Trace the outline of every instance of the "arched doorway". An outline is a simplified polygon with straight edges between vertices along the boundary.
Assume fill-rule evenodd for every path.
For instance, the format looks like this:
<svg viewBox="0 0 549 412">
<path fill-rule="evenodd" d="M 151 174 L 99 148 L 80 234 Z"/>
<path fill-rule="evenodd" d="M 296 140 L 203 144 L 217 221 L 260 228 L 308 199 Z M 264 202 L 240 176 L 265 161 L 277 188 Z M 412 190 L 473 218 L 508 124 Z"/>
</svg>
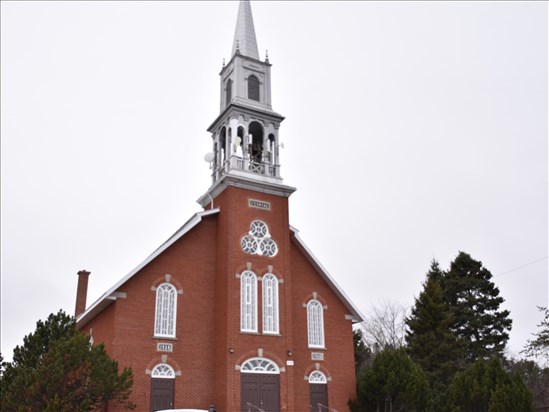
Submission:
<svg viewBox="0 0 549 412">
<path fill-rule="evenodd" d="M 317 370 L 312 372 L 309 376 L 310 404 L 310 412 L 323 412 L 328 410 L 327 378 L 323 373 Z"/>
<path fill-rule="evenodd" d="M 257 357 L 249 359 L 243 363 L 240 369 L 241 373 L 241 412 L 256 412 L 260 411 L 269 412 L 280 412 L 280 370 L 274 362 L 266 358 Z"/>
<path fill-rule="evenodd" d="M 164 409 L 169 409 L 173 408 L 174 400 L 174 387 L 175 373 L 173 368 L 169 364 L 159 364 L 154 367 L 151 373 L 151 395 L 150 410 L 152 412 Z"/>
</svg>

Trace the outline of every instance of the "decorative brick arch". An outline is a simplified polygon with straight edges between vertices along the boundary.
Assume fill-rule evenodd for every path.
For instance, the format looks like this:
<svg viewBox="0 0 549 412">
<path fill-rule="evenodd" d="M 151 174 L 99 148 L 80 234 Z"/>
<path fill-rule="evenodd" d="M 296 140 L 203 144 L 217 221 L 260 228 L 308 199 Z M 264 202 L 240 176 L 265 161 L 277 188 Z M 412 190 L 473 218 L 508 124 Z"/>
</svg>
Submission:
<svg viewBox="0 0 549 412">
<path fill-rule="evenodd" d="M 176 377 L 181 375 L 182 371 L 180 365 L 173 358 L 169 358 L 168 355 L 163 355 L 161 356 L 157 356 L 153 358 L 148 362 L 146 367 L 145 374 L 150 375 L 155 366 L 159 364 L 166 364 L 173 368 Z"/>
<path fill-rule="evenodd" d="M 316 371 L 320 372 L 325 375 L 327 382 L 329 382 L 333 379 L 330 373 L 327 368 L 326 368 L 322 365 L 320 363 L 316 363 L 316 364 L 311 365 L 306 369 L 304 379 L 309 382 L 309 378 L 312 373 Z"/>
<path fill-rule="evenodd" d="M 179 294 L 183 294 L 183 288 L 180 282 L 175 279 L 173 275 L 169 274 L 165 274 L 165 275 L 159 277 L 155 279 L 151 286 L 151 291 L 157 292 L 156 291 L 157 287 L 164 283 L 168 283 L 174 286 Z"/>
<path fill-rule="evenodd" d="M 326 300 L 321 295 L 314 291 L 312 292 L 306 296 L 302 302 L 303 307 L 306 307 L 309 301 L 312 300 L 316 300 L 320 302 L 325 310 L 328 308 Z"/>
<path fill-rule="evenodd" d="M 285 372 L 284 363 L 280 358 L 273 353 L 266 351 L 260 350 L 246 352 L 238 358 L 235 365 L 236 369 L 240 371 L 241 366 L 248 360 L 254 358 L 264 358 L 269 360 L 275 363 L 280 371 L 281 372 Z"/>
</svg>

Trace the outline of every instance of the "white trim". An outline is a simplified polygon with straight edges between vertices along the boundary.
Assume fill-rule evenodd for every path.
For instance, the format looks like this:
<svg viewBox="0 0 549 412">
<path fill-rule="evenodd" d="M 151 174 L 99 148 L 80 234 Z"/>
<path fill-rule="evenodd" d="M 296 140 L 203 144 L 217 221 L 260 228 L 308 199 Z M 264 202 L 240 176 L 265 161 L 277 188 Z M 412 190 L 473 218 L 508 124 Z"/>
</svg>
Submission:
<svg viewBox="0 0 549 412">
<path fill-rule="evenodd" d="M 242 272 L 240 282 L 240 332 L 251 332 L 258 333 L 258 285 L 257 276 L 252 270 L 246 270 Z"/>
<path fill-rule="evenodd" d="M 316 370 L 309 375 L 308 380 L 309 383 L 320 384 L 327 384 L 327 379 L 326 375 L 323 372 Z"/>
<path fill-rule="evenodd" d="M 283 371 L 283 368 L 279 368 L 277 364 L 273 361 L 267 358 L 259 357 L 253 357 L 255 358 L 250 358 L 243 362 L 240 366 L 240 372 L 243 373 L 273 374 L 280 374 L 281 371 Z"/>
<path fill-rule="evenodd" d="M 279 300 L 278 279 L 273 273 L 268 273 L 263 276 L 262 287 L 262 293 L 263 331 L 264 334 L 279 334 Z M 272 300 L 271 304 L 272 308 L 272 314 L 270 314 L 267 305 L 270 299 Z M 266 294 L 270 291 L 266 288 L 270 285 L 271 296 L 270 297 Z M 266 326 L 271 326 L 271 328 L 267 330 Z M 267 281 L 264 279 L 267 278 Z"/>
<path fill-rule="evenodd" d="M 161 363 L 159 364 L 158 364 L 152 369 L 151 374 L 151 378 L 160 379 L 174 379 L 176 375 L 176 374 L 174 370 L 169 364 Z"/>
<path fill-rule="evenodd" d="M 307 318 L 308 340 L 308 348 L 325 348 L 324 316 L 324 309 L 321 303 L 315 299 L 311 299 L 307 304 Z"/>
<path fill-rule="evenodd" d="M 154 335 L 156 337 L 167 337 L 172 338 L 176 337 L 177 300 L 177 291 L 173 284 L 167 283 L 163 283 L 158 286 L 156 291 L 155 310 Z M 170 298 L 173 299 L 170 303 Z"/>
<path fill-rule="evenodd" d="M 319 273 L 344 304 L 354 317 L 353 322 L 360 322 L 364 321 L 364 317 L 347 296 L 338 284 L 333 279 L 328 272 L 305 244 L 298 234 L 299 231 L 294 227 L 290 225 L 290 230 L 292 233 L 298 247 L 304 252 L 305 256 L 313 265 Z"/>
<path fill-rule="evenodd" d="M 220 212 L 219 208 L 212 209 L 197 213 L 190 219 L 175 233 L 146 259 L 134 269 L 112 287 L 89 307 L 86 311 L 79 315 L 76 320 L 79 328 L 83 326 L 117 298 L 116 296 L 112 296 L 114 292 L 148 264 L 198 224 L 203 218 Z"/>
</svg>

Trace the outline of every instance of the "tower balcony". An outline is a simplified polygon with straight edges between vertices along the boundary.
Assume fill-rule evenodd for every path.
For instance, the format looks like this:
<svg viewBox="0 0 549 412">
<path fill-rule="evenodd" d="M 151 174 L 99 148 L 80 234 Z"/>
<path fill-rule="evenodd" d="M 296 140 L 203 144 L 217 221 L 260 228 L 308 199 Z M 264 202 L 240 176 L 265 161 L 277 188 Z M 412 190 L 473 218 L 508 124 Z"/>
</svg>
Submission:
<svg viewBox="0 0 549 412">
<path fill-rule="evenodd" d="M 236 155 L 232 155 L 218 167 L 214 165 L 212 177 L 213 184 L 224 175 L 228 174 L 241 175 L 249 177 L 253 176 L 272 179 L 273 178 L 280 181 L 282 179 L 280 175 L 280 165 L 276 165 L 269 161 L 263 161 L 256 159 L 250 159 Z"/>
</svg>

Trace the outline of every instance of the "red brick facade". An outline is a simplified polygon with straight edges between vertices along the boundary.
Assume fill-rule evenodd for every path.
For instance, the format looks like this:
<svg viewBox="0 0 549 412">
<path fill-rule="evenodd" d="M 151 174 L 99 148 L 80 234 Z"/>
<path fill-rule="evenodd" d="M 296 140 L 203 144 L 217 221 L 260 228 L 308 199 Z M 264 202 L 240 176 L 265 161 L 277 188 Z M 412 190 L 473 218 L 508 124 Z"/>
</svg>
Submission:
<svg viewBox="0 0 549 412">
<path fill-rule="evenodd" d="M 165 362 L 175 369 L 174 408 L 207 408 L 214 403 L 219 411 L 240 411 L 240 372 L 237 367 L 262 352 L 262 356 L 275 362 L 280 368 L 280 411 L 309 411 L 309 384 L 305 377 L 318 368 L 328 377 L 328 393 L 329 407 L 341 412 L 347 410 L 347 401 L 355 396 L 355 384 L 351 314 L 348 303 L 342 301 L 333 288 L 321 275 L 298 245 L 288 225 L 288 205 L 286 197 L 257 193 L 229 186 L 216 200 L 214 206 L 220 211 L 204 217 L 200 222 L 109 294 L 120 296 L 94 316 L 89 309 L 79 320 L 80 329 L 92 335 L 95 343 L 104 342 L 108 352 L 123 367 L 132 367 L 134 374 L 133 400 L 141 412 L 150 410 L 151 371 L 155 365 Z M 240 278 L 236 276 L 249 267 L 259 277 L 270 271 L 279 279 L 279 305 L 280 335 L 273 336 L 262 334 L 261 282 L 258 282 L 258 333 L 240 333 Z M 166 281 L 166 275 L 179 292 L 177 304 L 176 339 L 154 338 L 154 325 L 156 294 L 153 289 Z M 273 258 L 246 254 L 240 247 L 240 238 L 248 232 L 250 223 L 258 218 L 268 225 L 273 239 L 278 243 L 279 251 Z M 306 304 L 314 295 L 324 306 L 325 349 L 308 349 Z M 248 207 L 249 198 L 271 203 L 271 211 Z M 156 345 L 163 342 L 173 343 L 173 352 L 159 352 Z M 325 358 L 319 362 L 311 359 L 311 352 L 322 352 Z"/>
<path fill-rule="evenodd" d="M 278 129 L 283 117 L 270 109 L 270 62 L 257 59 L 249 2 L 241 1 L 237 27 L 248 34 L 246 43 L 235 43 L 235 53 L 221 74 L 221 85 L 226 94 L 222 99 L 222 112 L 210 127 L 214 143 L 213 162 L 213 185 L 199 201 L 206 209 L 196 215 L 136 269 L 120 281 L 80 315 L 85 305 L 84 278 L 77 297 L 78 328 L 92 336 L 95 343 L 103 342 L 109 354 L 123 367 L 132 367 L 134 376 L 132 400 L 140 411 L 157 410 L 151 406 L 153 371 L 157 367 L 169 371 L 169 399 L 173 408 L 208 408 L 213 404 L 221 412 L 245 411 L 241 399 L 252 400 L 267 411 L 307 412 L 311 410 L 309 375 L 325 378 L 320 397 L 330 412 L 348 410 L 348 400 L 356 398 L 352 322 L 362 320 L 358 312 L 332 280 L 289 225 L 288 198 L 295 189 L 283 185 L 279 174 Z M 257 292 L 254 298 L 257 310 L 257 332 L 242 332 L 241 327 L 241 274 L 251 270 L 257 278 Z M 262 276 L 272 273 L 278 280 L 278 308 L 279 333 L 263 333 Z M 165 288 L 175 297 L 175 337 L 161 338 L 155 335 L 157 291 Z M 258 253 L 246 253 L 240 241 L 249 233 L 251 223 L 257 220 L 265 223 L 278 251 L 271 257 Z M 324 343 L 322 348 L 309 348 L 307 303 L 313 298 L 323 318 Z M 271 365 L 265 380 L 269 392 L 249 388 L 249 384 L 255 385 L 253 371 L 241 372 L 241 367 L 254 357 Z M 251 103 L 246 94 L 246 82 L 251 75 L 261 78 L 259 95 Z M 264 378 L 257 377 L 257 388 L 261 387 Z M 321 402 L 315 397 L 315 412 Z M 264 401 L 275 405 L 267 407 Z"/>
</svg>

